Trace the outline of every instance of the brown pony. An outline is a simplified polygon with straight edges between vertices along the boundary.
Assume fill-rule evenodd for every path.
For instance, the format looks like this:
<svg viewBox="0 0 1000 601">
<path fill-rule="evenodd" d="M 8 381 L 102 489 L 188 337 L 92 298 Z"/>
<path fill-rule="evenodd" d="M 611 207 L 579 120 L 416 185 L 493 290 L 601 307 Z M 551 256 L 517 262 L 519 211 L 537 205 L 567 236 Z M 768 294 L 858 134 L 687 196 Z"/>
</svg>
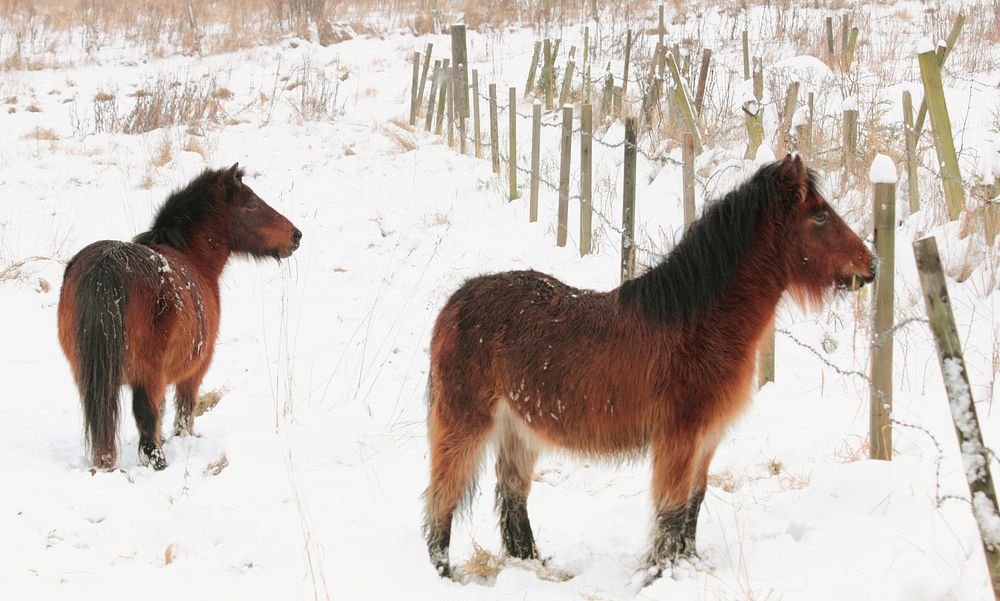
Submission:
<svg viewBox="0 0 1000 601">
<path fill-rule="evenodd" d="M 81 396 L 85 421 L 85 435 L 91 449 L 93 466 L 111 470 L 117 461 L 116 434 L 119 417 L 119 389 L 124 383 L 132 388 L 134 415 L 139 433 L 139 462 L 159 470 L 166 467 L 160 432 L 165 387 L 176 382 L 174 435 L 191 435 L 199 385 L 212 359 L 220 317 L 219 279 L 231 254 L 285 258 L 298 248 L 302 233 L 242 183 L 243 171 L 235 164 L 227 170 L 206 170 L 181 190 L 175 191 L 158 211 L 150 230 L 137 236 L 133 242 L 101 241 L 90 244 L 73 257 L 66 268 L 58 308 L 58 329 L 61 346 L 69 362 Z"/>
<path fill-rule="evenodd" d="M 472 278 L 453 294 L 437 317 L 431 344 L 428 427 L 431 461 L 424 530 L 432 563 L 443 576 L 449 574 L 449 546 L 453 514 L 471 492 L 483 452 L 489 442 L 496 448 L 496 503 L 505 553 L 525 560 L 539 557 L 526 510 L 533 468 L 540 451 L 548 446 L 590 456 L 625 459 L 652 452 L 652 494 L 655 512 L 651 549 L 645 561 L 647 583 L 680 559 L 694 556 L 696 525 L 706 486 L 707 470 L 720 438 L 750 401 L 756 348 L 786 290 L 803 303 L 819 305 L 833 287 L 855 289 L 874 278 L 874 256 L 819 194 L 815 176 L 797 156 L 784 159 L 764 166 L 748 181 L 707 207 L 701 219 L 692 224 L 671 254 L 645 274 L 608 293 L 576 289 L 540 272 L 520 271 Z"/>
</svg>

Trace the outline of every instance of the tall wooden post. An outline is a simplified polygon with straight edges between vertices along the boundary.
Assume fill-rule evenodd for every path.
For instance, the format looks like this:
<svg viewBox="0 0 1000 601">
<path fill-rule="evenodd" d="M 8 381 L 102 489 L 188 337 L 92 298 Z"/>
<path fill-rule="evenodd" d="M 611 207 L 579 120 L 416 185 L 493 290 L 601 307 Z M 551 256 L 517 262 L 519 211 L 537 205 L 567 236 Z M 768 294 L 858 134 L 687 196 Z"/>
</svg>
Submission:
<svg viewBox="0 0 1000 601">
<path fill-rule="evenodd" d="M 538 200 L 539 178 L 540 148 L 541 102 L 536 98 L 533 103 L 532 108 L 532 131 L 531 154 L 530 196 L 529 211 L 529 222 L 536 222 L 538 218 Z"/>
<path fill-rule="evenodd" d="M 418 83 L 420 63 L 420 52 L 414 52 L 413 57 L 412 79 L 411 86 L 410 110 L 409 121 L 410 126 L 414 126 L 416 122 L 417 110 L 417 105 L 419 101 L 417 96 L 418 90 Z"/>
<path fill-rule="evenodd" d="M 827 16 L 825 19 L 825 28 L 826 36 L 828 65 L 832 65 L 832 60 L 835 52 L 834 47 L 833 22 L 832 16 Z"/>
<path fill-rule="evenodd" d="M 703 150 L 698 126 L 693 109 L 689 101 L 690 97 L 687 91 L 685 83 L 680 74 L 679 69 L 671 52 L 666 55 L 667 64 L 675 82 L 674 93 L 674 106 L 676 111 L 682 122 L 684 130 L 689 132 L 693 135 L 695 153 L 700 154 Z"/>
<path fill-rule="evenodd" d="M 431 87 L 428 98 L 428 102 L 425 117 L 425 131 L 431 131 L 434 114 L 434 109 L 436 98 L 437 87 L 439 86 L 441 74 L 440 73 L 440 61 L 435 61 L 434 69 L 432 79 Z"/>
<path fill-rule="evenodd" d="M 964 192 L 952 133 L 952 129 L 945 99 L 937 57 L 933 49 L 917 55 L 925 94 L 924 95 L 931 118 L 932 133 L 940 167 L 940 175 L 943 184 L 949 219 L 956 220 L 964 209 Z"/>
<path fill-rule="evenodd" d="M 509 181 L 509 199 L 513 200 L 519 197 L 517 186 L 517 152 L 516 139 L 517 117 L 516 108 L 517 104 L 515 87 L 509 87 L 509 159 L 508 163 Z"/>
<path fill-rule="evenodd" d="M 695 157 L 694 138 L 692 134 L 685 131 L 682 135 L 682 159 L 683 165 L 682 169 L 683 183 L 683 205 L 684 221 L 685 225 L 691 224 L 695 219 Z"/>
<path fill-rule="evenodd" d="M 935 341 L 948 399 L 971 496 L 971 506 L 980 530 L 980 535 L 995 600 L 1000 600 L 1000 548 L 995 525 L 998 519 L 998 505 L 990 466 L 992 459 L 983 443 L 976 409 L 971 396 L 968 376 L 935 239 L 931 237 L 913 242 L 914 251 L 928 316 Z"/>
<path fill-rule="evenodd" d="M 661 3 L 658 7 L 658 40 L 661 45 L 665 44 L 664 43 L 665 26 L 664 19 L 664 5 Z"/>
<path fill-rule="evenodd" d="M 903 91 L 903 111 L 904 138 L 906 153 L 907 185 L 909 204 L 909 213 L 912 215 L 920 210 L 918 179 L 918 165 L 916 145 L 916 137 L 914 128 L 912 99 L 909 91 Z"/>
<path fill-rule="evenodd" d="M 843 110 L 843 166 L 846 171 L 853 172 L 855 167 L 855 162 L 857 150 L 858 132 L 858 111 L 855 107 Z"/>
<path fill-rule="evenodd" d="M 463 117 L 468 115 L 469 110 L 467 94 L 469 78 L 467 69 L 468 61 L 467 57 L 466 28 L 465 24 L 452 24 L 450 30 L 452 46 L 453 83 L 453 97 L 456 108 L 456 116 Z"/>
<path fill-rule="evenodd" d="M 541 84 L 545 101 L 545 107 L 547 111 L 552 108 L 551 82 L 553 75 L 553 63 L 554 61 L 550 39 L 546 38 L 543 43 L 543 59 L 541 75 Z"/>
<path fill-rule="evenodd" d="M 430 66 L 433 44 L 429 43 L 428 42 L 423 60 L 423 65 L 421 75 L 420 74 L 419 86 L 417 94 L 417 101 L 418 107 L 423 104 L 423 96 Z"/>
<path fill-rule="evenodd" d="M 496 84 L 490 82 L 488 91 L 489 97 L 490 138 L 492 166 L 493 172 L 499 174 L 500 170 L 498 130 L 497 107 Z"/>
<path fill-rule="evenodd" d="M 845 72 L 849 70 L 853 61 L 859 31 L 857 27 L 851 28 L 851 30 L 843 57 L 842 68 Z"/>
<path fill-rule="evenodd" d="M 580 130 L 580 239 L 579 243 L 581 256 L 588 254 L 592 248 L 592 215 L 593 211 L 592 200 L 592 105 L 585 102 L 581 107 Z"/>
<path fill-rule="evenodd" d="M 952 29 L 947 39 L 945 47 L 939 57 L 938 64 L 939 69 L 943 67 L 944 63 L 957 42 L 957 40 L 964 24 L 965 16 L 960 13 L 957 17 Z M 927 111 L 926 97 L 921 102 L 914 124 L 915 137 L 919 138 L 922 133 Z"/>
<path fill-rule="evenodd" d="M 870 459 L 892 460 L 892 435 L 890 418 L 893 398 L 893 342 L 895 203 L 896 182 L 895 167 L 887 156 L 879 154 L 873 162 L 870 178 L 874 183 L 873 206 L 874 244 L 878 263 L 873 294 L 870 407 Z M 889 169 L 893 170 L 891 179 L 886 173 Z"/>
<path fill-rule="evenodd" d="M 755 100 L 750 100 L 744 103 L 743 108 L 745 114 L 748 144 L 744 157 L 752 160 L 756 155 L 757 150 L 764 140 L 762 95 L 763 91 L 763 73 L 762 62 L 755 58 L 753 76 L 753 85 Z"/>
<path fill-rule="evenodd" d="M 438 95 L 439 93 L 437 112 L 437 118 L 434 133 L 439 136 L 442 132 L 445 114 L 448 91 L 451 82 L 450 77 L 449 59 L 443 59 L 440 74 L 440 82 L 438 86 Z"/>
<path fill-rule="evenodd" d="M 799 81 L 793 81 L 788 88 L 782 114 L 781 125 L 781 131 L 779 137 L 779 149 L 778 156 L 783 156 L 791 146 L 791 133 L 793 116 L 797 106 L 798 94 L 800 83 Z"/>
<path fill-rule="evenodd" d="M 696 90 L 695 103 L 695 111 L 699 114 L 701 114 L 709 69 L 710 65 L 712 50 L 705 47 L 703 53 Z"/>
<path fill-rule="evenodd" d="M 569 102 L 573 72 L 574 72 L 575 64 L 573 60 L 569 60 L 566 66 L 562 85 L 559 100 L 560 105 L 564 105 Z"/>
<path fill-rule="evenodd" d="M 472 69 L 472 92 L 474 140 L 474 150 L 476 158 L 481 158 L 482 154 L 481 152 L 482 148 L 480 121 L 480 100 L 479 87 L 478 70 Z"/>
<path fill-rule="evenodd" d="M 530 66 L 524 93 L 524 97 L 527 98 L 533 89 L 541 47 L 541 42 L 535 41 L 532 59 Z"/>
<path fill-rule="evenodd" d="M 562 110 L 563 116 L 560 151 L 560 165 L 558 211 L 557 236 L 557 245 L 561 247 L 565 246 L 567 241 L 570 169 L 573 108 L 569 105 L 565 105 Z"/>
<path fill-rule="evenodd" d="M 636 167 L 637 136 L 635 118 L 627 117 L 625 127 L 624 162 L 623 193 L 621 270 L 621 281 L 624 282 L 635 277 L 635 263 L 636 253 L 634 233 L 635 227 Z"/>
<path fill-rule="evenodd" d="M 748 80 L 751 76 L 750 65 L 750 55 L 749 50 L 748 31 L 743 29 L 742 34 L 742 48 L 743 64 L 744 80 Z"/>
<path fill-rule="evenodd" d="M 624 62 L 623 73 L 623 79 L 621 89 L 621 96 L 622 100 L 621 105 L 622 109 L 620 114 L 625 115 L 627 112 L 625 108 L 627 105 L 627 88 L 629 80 L 629 72 L 632 43 L 632 29 L 627 30 Z"/>
</svg>

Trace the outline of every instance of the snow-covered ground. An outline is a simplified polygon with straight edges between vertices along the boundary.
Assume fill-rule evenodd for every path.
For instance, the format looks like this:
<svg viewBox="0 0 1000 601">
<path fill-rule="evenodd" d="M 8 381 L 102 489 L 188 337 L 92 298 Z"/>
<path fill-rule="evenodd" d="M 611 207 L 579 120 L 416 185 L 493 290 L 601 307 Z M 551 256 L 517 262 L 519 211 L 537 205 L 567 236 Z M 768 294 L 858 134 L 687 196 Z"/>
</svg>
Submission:
<svg viewBox="0 0 1000 601">
<path fill-rule="evenodd" d="M 715 455 L 697 543 L 706 562 L 640 590 L 632 581 L 649 534 L 648 461 L 611 466 L 552 455 L 540 461 L 529 507 L 540 552 L 566 581 L 543 579 L 532 566 L 508 565 L 489 581 L 460 584 L 436 576 L 419 530 L 428 463 L 424 400 L 430 327 L 446 296 L 471 275 L 530 266 L 582 287 L 608 289 L 618 285 L 618 236 L 602 225 L 595 255 L 578 257 L 574 205 L 569 247 L 555 247 L 556 195 L 543 187 L 539 223 L 528 224 L 526 200 L 506 201 L 506 178 L 492 175 L 489 161 L 459 155 L 434 136 L 410 133 L 390 122 L 408 114 L 409 55 L 428 41 L 447 49 L 446 36 L 390 36 L 321 47 L 302 40 L 205 58 L 115 59 L 59 70 L 0 73 L 0 98 L 17 97 L 0 122 L 0 375 L 5 397 L 0 410 L 0 597 L 12 599 L 336 599 L 879 599 L 934 600 L 985 598 L 990 586 L 969 504 L 937 497 L 967 494 L 937 361 L 927 327 L 917 322 L 897 332 L 895 416 L 924 430 L 896 428 L 893 462 L 867 461 L 868 387 L 862 376 L 869 358 L 868 296 L 845 295 L 821 314 L 805 315 L 789 303 L 779 310 L 777 346 L 777 381 L 762 388 Z M 302 247 L 289 262 L 233 262 L 223 277 L 223 318 L 216 358 L 202 389 L 222 391 L 221 403 L 196 422 L 199 437 L 167 441 L 168 470 L 137 467 L 135 426 L 124 411 L 120 471 L 90 474 L 77 394 L 56 339 L 56 306 L 64 261 L 93 239 L 128 239 L 146 227 L 159 202 L 205 167 L 223 167 L 237 161 L 247 169 L 249 186 L 304 231 Z M 917 214 L 903 223 L 897 235 L 897 313 L 900 319 L 923 313 L 910 242 L 920 234 L 935 232 L 953 275 L 968 261 L 980 266 L 961 282 L 949 281 L 986 444 L 1000 445 L 1000 420 L 992 414 L 998 350 L 996 257 L 983 259 L 982 238 L 959 240 L 958 224 L 934 227 Z M 184 126 L 138 135 L 94 133 L 94 94 L 114 93 L 126 112 L 130 93 L 161 77 L 195 82 L 205 74 L 230 91 L 225 125 L 189 134 Z M 638 216 L 648 245 L 670 239 L 681 225 L 680 170 L 640 161 Z M 500 89 L 523 85 L 533 33 L 521 30 L 500 38 L 470 33 L 470 56 Z M 452 563 L 464 564 L 478 548 L 499 555 L 500 541 L 492 508 L 493 469 L 486 465 L 471 512 L 460 517 L 453 534 Z M 303 121 L 282 77 L 313 69 L 340 83 L 333 120 Z M 714 189 L 736 181 L 753 166 L 735 149 L 713 149 L 699 166 Z M 619 189 L 620 151 L 595 149 L 596 174 L 609 191 Z M 980 109 L 962 130 L 988 144 L 986 113 Z M 953 94 L 962 107 L 989 105 L 998 95 L 970 99 Z M 596 207 L 612 219 L 620 209 L 608 198 Z M 155 166 L 167 139 L 172 156 Z M 613 126 L 603 137 L 621 139 L 622 126 Z M 525 56 L 499 66 L 498 56 Z"/>
</svg>

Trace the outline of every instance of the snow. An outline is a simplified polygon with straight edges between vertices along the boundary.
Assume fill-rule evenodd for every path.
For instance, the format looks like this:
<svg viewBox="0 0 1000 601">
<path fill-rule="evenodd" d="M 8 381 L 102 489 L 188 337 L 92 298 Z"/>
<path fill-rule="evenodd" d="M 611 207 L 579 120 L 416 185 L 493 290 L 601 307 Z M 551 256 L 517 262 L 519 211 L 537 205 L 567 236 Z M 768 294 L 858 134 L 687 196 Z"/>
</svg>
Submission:
<svg viewBox="0 0 1000 601">
<path fill-rule="evenodd" d="M 843 102 L 841 107 L 842 111 L 858 111 L 858 105 L 857 98 L 852 96 L 844 98 Z"/>
<path fill-rule="evenodd" d="M 506 166 L 498 179 L 486 160 L 459 155 L 434 135 L 405 129 L 411 54 L 433 41 L 436 57 L 448 55 L 448 36 L 396 33 L 321 47 L 301 39 L 203 58 L 171 54 L 159 59 L 116 44 L 83 56 L 81 43 L 68 44 L 63 68 L 5 72 L 0 97 L 19 96 L 0 128 L 0 273 L 0 375 L 6 395 L 0 410 L 4 491 L 0 498 L 0 581 L 11 600 L 114 599 L 131 590 L 148 599 L 741 599 L 983 599 L 991 589 L 979 551 L 979 525 L 999 533 L 996 514 L 980 500 L 938 503 L 937 494 L 968 497 L 966 476 L 981 473 L 983 448 L 957 447 L 944 387 L 961 389 L 969 403 L 955 415 L 964 424 L 973 404 L 999 401 L 993 365 L 1000 299 L 979 231 L 963 237 L 960 224 L 935 220 L 935 206 L 901 222 L 896 235 L 897 321 L 923 315 L 922 297 L 909 245 L 917 237 L 938 237 L 972 385 L 942 380 L 927 325 L 916 321 L 896 331 L 894 418 L 926 427 L 943 449 L 921 432 L 897 428 L 892 463 L 867 460 L 868 388 L 864 378 L 839 371 L 867 371 L 870 293 L 838 295 L 822 313 L 805 313 L 786 300 L 777 311 L 777 380 L 758 390 L 744 416 L 724 435 L 713 461 L 696 543 L 703 560 L 639 591 L 632 582 L 649 539 L 650 457 L 621 465 L 556 453 L 543 455 L 535 470 L 528 506 L 544 565 L 507 561 L 487 584 L 442 581 L 432 570 L 419 528 L 429 465 L 424 394 L 431 326 L 444 301 L 466 278 L 502 270 L 535 268 L 579 287 L 610 290 L 619 284 L 621 148 L 594 147 L 595 206 L 609 223 L 595 216 L 595 254 L 580 258 L 575 247 L 579 213 L 571 202 L 568 247 L 554 246 L 558 194 L 541 186 L 538 223 L 527 222 L 527 178 L 518 201 L 506 199 Z M 56 310 L 65 261 L 95 239 L 128 239 L 144 229 L 166 195 L 205 168 L 239 163 L 248 169 L 247 184 L 304 232 L 301 249 L 284 262 L 233 260 L 221 281 L 222 326 L 202 392 L 222 391 L 220 404 L 195 421 L 196 437 L 166 437 L 166 471 L 139 467 L 128 395 L 123 397 L 120 470 L 92 475 L 84 451 L 78 395 L 57 341 Z M 231 123 L 190 134 L 183 125 L 137 135 L 94 133 L 93 94 L 114 85 L 124 111 L 138 88 L 162 75 L 184 80 L 213 76 L 236 96 L 224 106 Z M 681 166 L 638 157 L 637 239 L 646 263 L 669 250 L 683 228 Z M 514 28 L 482 34 L 469 29 L 470 61 L 479 69 L 481 84 L 524 85 L 535 32 Z M 493 458 L 487 455 L 470 509 L 455 520 L 451 560 L 461 566 L 479 549 L 496 556 L 501 547 L 493 506 Z M 744 181 L 760 161 L 773 160 L 777 139 L 767 138 L 752 162 L 744 159 L 745 139 L 708 148 L 698 159 L 697 207 Z M 983 149 L 998 91 L 968 83 L 957 59 L 946 91 L 964 149 Z M 303 120 L 281 76 L 297 77 L 307 62 L 341 82 L 333 117 Z M 861 85 L 877 80 L 887 128 L 899 123 L 899 91 L 920 88 L 912 56 L 891 66 L 904 83 L 885 83 L 862 63 Z M 822 174 L 829 201 L 856 231 L 865 231 L 868 192 L 851 191 L 835 170 Z M 714 90 L 733 90 L 720 109 L 742 129 L 742 69 L 717 68 Z M 817 85 L 815 123 L 835 139 L 842 89 L 833 84 L 824 96 Z M 542 166 L 558 172 L 558 130 L 543 127 Z M 980 410 L 985 445 L 998 447 L 1000 416 Z M 776 131 L 770 78 L 760 110 L 768 136 Z M 803 71 L 824 75 L 816 58 L 786 64 L 808 92 Z M 617 120 L 594 135 L 613 144 L 623 139 L 624 127 Z M 519 120 L 520 155 L 530 157 L 530 119 Z M 158 166 L 150 161 L 165 138 L 172 142 L 173 158 Z M 726 32 L 722 16 L 708 11 L 704 30 Z M 921 191 L 940 185 L 930 170 L 921 169 Z M 51 142 L 30 135 L 36 127 L 51 128 L 59 138 Z M 795 56 L 796 50 L 772 46 L 767 56 Z M 747 13 L 757 21 L 774 12 L 753 6 Z M 162 274 L 180 282 L 187 276 L 177 267 Z M 873 93 L 866 87 L 855 94 L 867 105 Z M 886 41 L 873 35 L 866 56 Z M 173 421 L 173 403 L 167 398 L 165 423 Z M 727 50 L 714 44 L 720 67 Z M 563 47 L 576 43 L 566 26 Z"/>
<path fill-rule="evenodd" d="M 758 148 L 755 155 L 754 162 L 758 165 L 762 165 L 776 160 L 776 157 L 773 151 L 768 144 L 762 143 Z"/>
<path fill-rule="evenodd" d="M 792 120 L 792 127 L 795 128 L 801 126 L 807 125 L 809 121 L 809 111 L 807 106 L 800 107 L 794 112 Z"/>
<path fill-rule="evenodd" d="M 932 52 L 935 50 L 935 46 L 928 37 L 921 37 L 918 42 L 916 48 L 917 54 L 923 54 L 927 52 Z"/>
<path fill-rule="evenodd" d="M 869 172 L 869 180 L 873 183 L 884 183 L 895 184 L 897 181 L 897 174 L 896 167 L 891 158 L 886 155 L 879 153 L 873 159 Z"/>
</svg>

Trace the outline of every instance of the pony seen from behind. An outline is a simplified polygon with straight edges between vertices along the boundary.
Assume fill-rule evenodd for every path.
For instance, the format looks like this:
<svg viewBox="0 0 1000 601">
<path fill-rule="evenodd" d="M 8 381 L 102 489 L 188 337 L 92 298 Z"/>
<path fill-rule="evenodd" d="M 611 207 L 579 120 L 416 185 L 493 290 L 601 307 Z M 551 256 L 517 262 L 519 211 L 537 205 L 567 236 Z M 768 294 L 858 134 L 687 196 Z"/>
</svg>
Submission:
<svg viewBox="0 0 1000 601">
<path fill-rule="evenodd" d="M 132 408 L 139 435 L 139 462 L 159 470 L 166 467 L 160 432 L 166 386 L 176 384 L 176 415 L 173 432 L 179 436 L 191 435 L 199 386 L 212 358 L 220 319 L 219 279 L 231 254 L 280 259 L 289 257 L 299 246 L 302 233 L 243 183 L 244 172 L 236 165 L 224 170 L 206 170 L 182 189 L 173 193 L 158 211 L 150 230 L 137 236 L 133 242 L 101 241 L 90 244 L 71 259 L 65 271 L 58 307 L 59 340 L 73 372 L 83 406 L 86 437 L 95 469 L 112 469 L 118 458 L 116 439 L 121 385 L 132 389 Z"/>
</svg>

